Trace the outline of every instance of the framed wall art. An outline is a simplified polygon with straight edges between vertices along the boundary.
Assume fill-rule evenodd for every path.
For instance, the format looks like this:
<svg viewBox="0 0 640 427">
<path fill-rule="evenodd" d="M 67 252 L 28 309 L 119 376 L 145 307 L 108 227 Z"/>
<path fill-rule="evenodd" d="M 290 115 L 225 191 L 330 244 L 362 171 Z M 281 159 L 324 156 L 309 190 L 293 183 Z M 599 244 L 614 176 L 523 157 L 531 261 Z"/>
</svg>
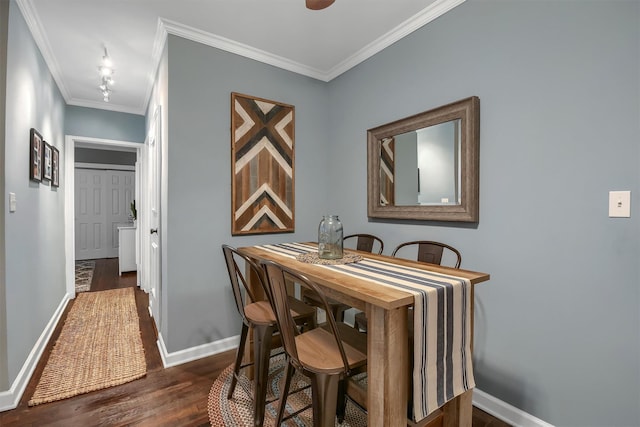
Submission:
<svg viewBox="0 0 640 427">
<path fill-rule="evenodd" d="M 59 187 L 59 179 L 60 175 L 59 164 L 59 150 L 55 147 L 52 146 L 52 179 L 51 183 L 52 187 Z"/>
<path fill-rule="evenodd" d="M 31 127 L 30 134 L 30 139 L 29 174 L 30 180 L 38 182 L 42 181 L 42 166 L 43 144 L 43 140 L 41 135 L 38 131 Z"/>
<path fill-rule="evenodd" d="M 231 159 L 232 181 L 232 235 L 294 232 L 294 163 L 295 117 L 294 106 L 238 93 L 231 93 Z"/>
<path fill-rule="evenodd" d="M 51 145 L 46 142 L 43 142 L 43 146 L 44 148 L 43 152 L 42 165 L 42 179 L 44 180 L 51 181 L 52 175 L 52 149 Z"/>
</svg>

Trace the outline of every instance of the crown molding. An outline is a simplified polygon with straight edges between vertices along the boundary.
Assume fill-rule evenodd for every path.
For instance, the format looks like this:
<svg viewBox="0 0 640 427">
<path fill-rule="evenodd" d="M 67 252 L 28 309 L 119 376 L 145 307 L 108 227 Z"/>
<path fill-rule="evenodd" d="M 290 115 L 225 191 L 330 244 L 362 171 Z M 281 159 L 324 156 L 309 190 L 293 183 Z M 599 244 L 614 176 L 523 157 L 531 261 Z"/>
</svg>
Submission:
<svg viewBox="0 0 640 427">
<path fill-rule="evenodd" d="M 146 114 L 168 34 L 171 34 L 264 63 L 325 82 L 330 81 L 381 51 L 387 47 L 466 1 L 467 0 L 437 0 L 417 14 L 404 22 L 329 70 L 317 69 L 268 52 L 167 19 L 159 18 L 152 52 L 153 64 L 148 76 L 143 105 L 137 108 L 72 98 L 65 85 L 61 71 L 46 37 L 32 0 L 15 0 L 45 61 L 66 103 L 70 105 L 102 109 L 141 115 Z"/>
<path fill-rule="evenodd" d="M 35 8 L 31 0 L 17 0 L 16 2 L 23 16 L 35 42 L 39 49 L 64 99 L 68 102 L 70 97 L 63 80 L 61 71 L 46 37 L 42 25 Z"/>
<path fill-rule="evenodd" d="M 167 19 L 161 18 L 162 23 L 167 33 L 174 35 L 229 52 L 283 69 L 307 76 L 320 80 L 324 80 L 326 74 L 322 71 L 288 59 L 250 46 L 230 39 L 213 34 L 173 21 Z"/>
<path fill-rule="evenodd" d="M 171 34 L 261 62 L 319 80 L 328 82 L 376 54 L 382 50 L 466 1 L 467 0 L 437 0 L 411 18 L 405 21 L 329 70 L 317 69 L 259 49 L 167 19 L 160 18 L 158 30 L 154 44 L 154 60 L 157 68 L 167 35 Z"/>
<path fill-rule="evenodd" d="M 335 78 L 381 51 L 396 42 L 451 10 L 457 6 L 465 2 L 467 0 L 437 0 L 421 11 L 363 48 L 325 73 L 325 81 L 329 81 Z"/>
</svg>

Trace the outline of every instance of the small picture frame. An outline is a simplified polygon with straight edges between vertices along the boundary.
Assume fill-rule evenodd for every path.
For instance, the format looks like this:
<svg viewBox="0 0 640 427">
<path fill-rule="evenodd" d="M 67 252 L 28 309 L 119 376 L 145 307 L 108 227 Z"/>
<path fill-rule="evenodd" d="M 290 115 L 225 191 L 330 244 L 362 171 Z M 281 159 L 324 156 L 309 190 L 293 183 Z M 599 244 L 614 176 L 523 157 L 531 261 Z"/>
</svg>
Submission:
<svg viewBox="0 0 640 427">
<path fill-rule="evenodd" d="M 59 187 L 59 178 L 60 174 L 59 169 L 59 150 L 55 147 L 52 146 L 52 179 L 51 183 L 52 187 Z"/>
<path fill-rule="evenodd" d="M 30 134 L 30 153 L 29 176 L 31 181 L 41 182 L 42 178 L 42 166 L 43 144 L 44 142 L 41 135 L 38 131 L 31 127 Z"/>
<path fill-rule="evenodd" d="M 42 180 L 51 181 L 52 175 L 52 146 L 46 142 L 43 142 L 44 146 L 42 166 Z"/>
</svg>

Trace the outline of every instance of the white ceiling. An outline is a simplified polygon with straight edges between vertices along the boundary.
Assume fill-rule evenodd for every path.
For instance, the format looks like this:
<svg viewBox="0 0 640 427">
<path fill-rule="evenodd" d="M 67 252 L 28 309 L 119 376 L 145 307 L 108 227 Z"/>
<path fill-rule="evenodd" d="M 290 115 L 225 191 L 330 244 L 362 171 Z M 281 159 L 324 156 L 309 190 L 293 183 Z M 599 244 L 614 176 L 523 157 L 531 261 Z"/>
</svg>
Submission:
<svg viewBox="0 0 640 427">
<path fill-rule="evenodd" d="M 327 9 L 316 11 L 306 10 L 304 0 L 16 0 L 45 59 L 68 104 L 139 114 L 145 113 L 162 48 L 168 33 L 177 35 L 324 81 L 329 81 L 396 41 L 448 11 L 466 0 L 337 0 Z M 105 46 L 114 63 L 116 83 L 109 103 L 103 102 L 98 86 L 100 82 L 98 70 Z"/>
</svg>

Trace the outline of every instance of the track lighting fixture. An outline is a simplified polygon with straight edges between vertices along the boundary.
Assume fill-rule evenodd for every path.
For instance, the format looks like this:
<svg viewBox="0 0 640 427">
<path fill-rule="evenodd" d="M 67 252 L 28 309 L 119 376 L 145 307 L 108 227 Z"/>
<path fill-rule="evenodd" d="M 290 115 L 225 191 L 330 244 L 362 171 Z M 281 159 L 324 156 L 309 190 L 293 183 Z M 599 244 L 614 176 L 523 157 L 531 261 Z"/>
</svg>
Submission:
<svg viewBox="0 0 640 427">
<path fill-rule="evenodd" d="M 104 102 L 110 102 L 110 95 L 112 91 L 111 86 L 113 86 L 115 82 L 113 79 L 113 75 L 115 71 L 113 68 L 113 64 L 105 46 L 104 49 L 104 54 L 102 58 L 102 64 L 98 67 L 100 78 L 101 76 L 101 82 L 98 89 L 102 92 Z"/>
</svg>

